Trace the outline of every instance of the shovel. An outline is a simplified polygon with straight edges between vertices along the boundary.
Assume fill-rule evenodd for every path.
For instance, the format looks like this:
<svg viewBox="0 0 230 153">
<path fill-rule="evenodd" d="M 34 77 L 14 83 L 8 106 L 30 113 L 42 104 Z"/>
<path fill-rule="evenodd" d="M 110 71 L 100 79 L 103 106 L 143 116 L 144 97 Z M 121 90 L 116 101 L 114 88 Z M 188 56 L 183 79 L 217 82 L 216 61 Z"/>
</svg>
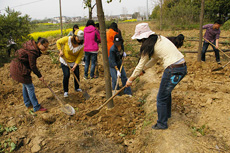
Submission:
<svg viewBox="0 0 230 153">
<path fill-rule="evenodd" d="M 67 62 L 66 58 L 63 56 L 62 57 L 67 64 L 67 65 L 72 73 L 78 84 L 80 85 L 80 83 L 78 79 L 74 73 L 75 72 L 71 71 L 71 67 L 70 66 Z M 84 91 L 83 93 L 83 97 L 87 100 L 91 97 L 90 96 L 87 92 L 88 91 Z"/>
<path fill-rule="evenodd" d="M 68 115 L 74 115 L 75 114 L 75 110 L 71 105 L 67 104 L 64 105 L 60 98 L 56 95 L 52 89 L 43 81 L 43 82 L 52 93 L 58 101 L 60 103 L 61 107 L 60 110 L 61 108 L 61 112 L 62 111 Z"/>
<path fill-rule="evenodd" d="M 226 67 L 230 62 L 230 61 L 228 62 L 224 65 L 223 66 L 212 70 L 212 73 L 214 71 L 218 71 L 224 69 L 224 67 Z"/>
<path fill-rule="evenodd" d="M 99 113 L 99 112 L 106 104 L 110 102 L 110 100 L 111 100 L 118 94 L 127 87 L 125 86 L 120 89 L 120 90 L 107 100 L 105 100 L 107 101 L 98 108 L 97 109 L 90 112 L 86 114 L 86 115 L 91 117 L 98 113 Z"/>
</svg>

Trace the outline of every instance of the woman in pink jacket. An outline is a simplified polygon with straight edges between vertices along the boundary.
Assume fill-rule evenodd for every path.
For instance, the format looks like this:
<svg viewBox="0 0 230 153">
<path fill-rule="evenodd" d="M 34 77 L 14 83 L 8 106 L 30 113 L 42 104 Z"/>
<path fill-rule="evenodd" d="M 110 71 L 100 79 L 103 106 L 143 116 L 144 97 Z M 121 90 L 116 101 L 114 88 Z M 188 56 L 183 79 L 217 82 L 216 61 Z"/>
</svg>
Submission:
<svg viewBox="0 0 230 153">
<path fill-rule="evenodd" d="M 97 62 L 97 57 L 98 49 L 99 49 L 98 45 L 101 41 L 100 35 L 98 30 L 95 28 L 95 24 L 93 20 L 88 20 L 88 21 L 84 30 L 84 43 L 85 61 L 84 78 L 87 79 L 88 79 L 88 71 L 90 63 L 90 58 L 91 60 L 90 78 L 90 79 L 95 78 L 94 74 L 96 62 Z"/>
</svg>

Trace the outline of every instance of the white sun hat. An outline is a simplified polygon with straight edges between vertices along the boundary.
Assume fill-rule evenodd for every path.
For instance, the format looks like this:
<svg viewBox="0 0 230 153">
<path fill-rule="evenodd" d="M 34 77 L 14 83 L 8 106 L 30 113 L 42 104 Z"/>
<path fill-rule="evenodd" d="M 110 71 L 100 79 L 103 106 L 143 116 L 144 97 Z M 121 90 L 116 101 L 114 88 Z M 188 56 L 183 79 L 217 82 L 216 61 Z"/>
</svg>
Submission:
<svg viewBox="0 0 230 153">
<path fill-rule="evenodd" d="M 137 25 L 136 24 L 135 33 L 131 38 L 134 39 L 140 39 L 147 38 L 151 35 L 156 33 L 152 31 L 149 27 L 148 23 L 141 23 Z"/>
</svg>

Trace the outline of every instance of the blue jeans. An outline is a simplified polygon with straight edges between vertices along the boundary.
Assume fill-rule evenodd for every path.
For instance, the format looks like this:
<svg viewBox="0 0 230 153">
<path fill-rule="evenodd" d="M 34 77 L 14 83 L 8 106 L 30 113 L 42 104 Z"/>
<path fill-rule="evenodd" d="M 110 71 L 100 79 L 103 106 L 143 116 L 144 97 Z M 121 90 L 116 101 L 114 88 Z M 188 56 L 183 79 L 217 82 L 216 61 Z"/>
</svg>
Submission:
<svg viewBox="0 0 230 153">
<path fill-rule="evenodd" d="M 63 73 L 63 86 L 64 92 L 68 92 L 69 79 L 70 75 L 70 71 L 69 67 L 63 64 L 61 64 L 61 66 Z M 78 65 L 75 70 L 74 73 L 79 81 L 80 81 L 79 72 L 79 65 Z M 76 91 L 79 87 L 79 85 L 75 79 L 74 77 L 74 81 L 75 89 Z"/>
<path fill-rule="evenodd" d="M 97 60 L 97 53 L 95 53 L 85 52 L 85 64 L 84 73 L 85 77 L 88 77 L 88 71 L 90 63 L 90 58 L 91 60 L 91 64 L 90 77 L 93 78 L 94 76 L 95 68 Z"/>
<path fill-rule="evenodd" d="M 209 45 L 209 43 L 204 41 L 202 50 L 201 59 L 203 61 L 205 61 L 205 54 Z M 220 61 L 219 50 L 212 46 L 215 53 L 216 61 L 217 62 L 219 62 Z M 216 41 L 215 40 L 213 44 L 216 45 Z"/>
<path fill-rule="evenodd" d="M 110 66 L 110 72 L 112 79 L 112 89 L 114 90 L 116 85 L 117 77 L 117 72 L 115 68 L 111 68 Z M 125 86 L 127 81 L 126 73 L 125 72 L 124 67 L 122 67 L 121 73 L 121 77 L 122 85 Z M 132 87 L 128 87 L 124 89 L 124 94 L 132 95 L 131 88 Z M 117 90 L 119 90 L 119 85 L 117 85 Z"/>
<path fill-rule="evenodd" d="M 165 128 L 169 127 L 167 125 L 168 118 L 172 117 L 171 116 L 171 93 L 174 88 L 184 77 L 187 73 L 187 67 L 186 65 L 182 67 L 172 68 L 166 68 L 163 74 L 161 81 L 160 86 L 157 97 L 157 106 L 158 118 L 157 123 L 160 127 Z"/>
<path fill-rule="evenodd" d="M 23 96 L 24 102 L 27 108 L 32 104 L 33 105 L 33 109 L 35 112 L 39 110 L 40 108 L 40 104 L 39 104 L 34 91 L 34 86 L 31 82 L 31 84 L 23 84 Z"/>
</svg>

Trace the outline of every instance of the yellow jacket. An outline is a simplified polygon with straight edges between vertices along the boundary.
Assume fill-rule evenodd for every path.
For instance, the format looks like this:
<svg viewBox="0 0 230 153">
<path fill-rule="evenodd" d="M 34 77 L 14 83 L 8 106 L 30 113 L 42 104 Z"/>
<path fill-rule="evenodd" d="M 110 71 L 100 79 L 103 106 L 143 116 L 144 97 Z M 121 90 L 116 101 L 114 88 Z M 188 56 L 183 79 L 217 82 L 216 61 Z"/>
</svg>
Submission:
<svg viewBox="0 0 230 153">
<path fill-rule="evenodd" d="M 66 59 L 68 63 L 70 63 L 74 62 L 78 64 L 80 63 L 84 53 L 84 47 L 83 47 L 78 51 L 74 53 L 73 53 L 72 49 L 71 51 L 68 43 L 69 36 L 68 38 L 68 36 L 64 36 L 66 37 L 61 38 L 56 42 L 58 50 L 62 50 L 63 52 L 64 56 Z M 64 48 L 62 49 L 62 45 Z"/>
</svg>

